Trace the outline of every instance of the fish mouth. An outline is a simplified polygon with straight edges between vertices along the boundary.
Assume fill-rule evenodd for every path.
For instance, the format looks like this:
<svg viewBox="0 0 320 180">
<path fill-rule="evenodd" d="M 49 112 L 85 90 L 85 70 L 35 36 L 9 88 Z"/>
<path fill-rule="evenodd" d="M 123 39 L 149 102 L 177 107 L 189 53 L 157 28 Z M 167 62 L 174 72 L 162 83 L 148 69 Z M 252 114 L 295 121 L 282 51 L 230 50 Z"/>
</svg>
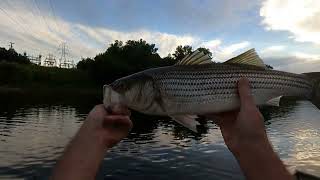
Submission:
<svg viewBox="0 0 320 180">
<path fill-rule="evenodd" d="M 124 104 L 124 100 L 122 99 L 124 99 L 122 95 L 115 91 L 113 89 L 110 85 L 104 85 L 103 88 L 103 103 L 105 107 L 106 108 L 107 108 L 116 104 Z"/>
<path fill-rule="evenodd" d="M 103 103 L 106 109 L 107 108 L 111 105 L 111 92 L 112 88 L 108 85 L 104 85 L 103 88 Z"/>
</svg>

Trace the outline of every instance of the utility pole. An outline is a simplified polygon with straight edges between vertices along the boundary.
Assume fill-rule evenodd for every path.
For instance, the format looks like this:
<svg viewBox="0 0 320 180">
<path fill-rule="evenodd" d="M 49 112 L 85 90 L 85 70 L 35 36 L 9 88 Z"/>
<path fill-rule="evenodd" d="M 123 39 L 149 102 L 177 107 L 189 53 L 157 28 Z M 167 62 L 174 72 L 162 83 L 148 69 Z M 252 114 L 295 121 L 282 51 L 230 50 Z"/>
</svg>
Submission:
<svg viewBox="0 0 320 180">
<path fill-rule="evenodd" d="M 67 43 L 61 43 L 59 47 L 60 57 L 59 61 L 60 61 L 59 67 L 62 68 L 73 68 L 74 66 L 73 60 L 68 60 L 66 56 L 68 54 L 68 50 L 66 44 Z"/>
<path fill-rule="evenodd" d="M 8 42 L 10 43 L 9 48 L 10 46 L 10 50 L 14 49 L 13 48 L 13 44 L 16 44 L 12 42 Z"/>
</svg>

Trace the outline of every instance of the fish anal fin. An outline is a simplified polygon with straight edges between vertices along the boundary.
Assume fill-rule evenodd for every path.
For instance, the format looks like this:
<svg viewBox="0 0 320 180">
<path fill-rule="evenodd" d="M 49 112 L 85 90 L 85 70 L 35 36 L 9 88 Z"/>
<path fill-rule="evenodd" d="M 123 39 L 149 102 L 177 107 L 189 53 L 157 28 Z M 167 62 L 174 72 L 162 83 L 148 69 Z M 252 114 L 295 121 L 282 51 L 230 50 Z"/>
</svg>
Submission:
<svg viewBox="0 0 320 180">
<path fill-rule="evenodd" d="M 197 126 L 201 124 L 197 121 L 196 122 L 196 118 L 198 118 L 198 116 L 196 115 L 173 115 L 169 117 L 173 118 L 172 119 L 185 127 L 191 130 L 192 131 L 197 133 L 198 132 L 197 130 Z"/>
<path fill-rule="evenodd" d="M 266 68 L 266 66 L 261 58 L 259 57 L 254 48 L 253 48 L 239 55 L 228 60 L 223 63 L 228 64 L 242 64 L 251 65 L 259 67 Z"/>
<path fill-rule="evenodd" d="M 278 96 L 278 97 L 271 99 L 270 100 L 266 102 L 266 105 L 279 107 L 281 98 L 283 96 Z"/>
<path fill-rule="evenodd" d="M 210 56 L 198 50 L 196 50 L 196 51 L 191 54 L 190 54 L 185 57 L 180 61 L 175 64 L 176 65 L 189 65 L 206 64 L 213 63 L 211 59 L 213 59 Z"/>
</svg>

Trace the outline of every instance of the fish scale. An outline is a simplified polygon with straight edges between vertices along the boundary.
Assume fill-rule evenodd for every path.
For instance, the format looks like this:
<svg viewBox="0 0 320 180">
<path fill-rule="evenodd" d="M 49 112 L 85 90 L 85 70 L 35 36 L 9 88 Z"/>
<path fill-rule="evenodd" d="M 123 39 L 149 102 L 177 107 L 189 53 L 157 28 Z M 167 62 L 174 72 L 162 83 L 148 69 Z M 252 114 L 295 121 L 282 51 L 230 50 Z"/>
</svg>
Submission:
<svg viewBox="0 0 320 180">
<path fill-rule="evenodd" d="M 258 69 L 254 71 L 253 70 L 247 71 L 240 69 L 239 67 L 231 70 L 232 66 L 221 64 L 215 64 L 215 68 L 203 66 L 202 68 L 194 68 L 195 65 L 183 67 L 184 66 L 169 67 L 176 70 L 167 69 L 168 73 L 162 69 L 159 72 L 155 71 L 150 74 L 159 85 L 160 88 L 163 95 L 174 97 L 198 97 L 204 95 L 226 94 L 231 92 L 236 93 L 236 82 L 242 77 L 247 77 L 251 83 L 252 89 L 278 89 L 284 91 L 286 95 L 292 95 L 292 96 L 309 93 L 312 87 L 308 79 L 303 75 L 297 75 L 289 73 L 283 73 L 278 71 Z M 228 72 L 222 73 L 224 69 L 228 69 Z M 212 73 L 207 73 L 209 68 Z M 196 72 L 193 70 L 195 69 L 199 70 Z M 230 91 L 225 91 L 229 89 Z"/>
<path fill-rule="evenodd" d="M 204 115 L 210 113 L 216 113 L 234 110 L 240 107 L 240 102 L 237 90 L 237 83 L 239 79 L 244 77 L 249 80 L 254 101 L 258 105 L 278 105 L 281 96 L 294 96 L 317 100 L 320 96 L 317 94 L 320 81 L 315 81 L 315 78 L 307 74 L 297 74 L 267 69 L 263 62 L 253 49 L 248 51 L 223 63 L 212 63 L 211 58 L 203 53 L 197 51 L 186 57 L 176 65 L 172 66 L 149 69 L 117 80 L 109 85 L 104 86 L 104 104 L 106 107 L 115 103 L 125 104 L 129 107 L 142 113 L 154 115 L 168 115 L 178 122 L 191 130 L 196 131 L 197 122 L 194 121 L 196 115 Z M 318 101 L 312 101 L 315 105 Z"/>
</svg>

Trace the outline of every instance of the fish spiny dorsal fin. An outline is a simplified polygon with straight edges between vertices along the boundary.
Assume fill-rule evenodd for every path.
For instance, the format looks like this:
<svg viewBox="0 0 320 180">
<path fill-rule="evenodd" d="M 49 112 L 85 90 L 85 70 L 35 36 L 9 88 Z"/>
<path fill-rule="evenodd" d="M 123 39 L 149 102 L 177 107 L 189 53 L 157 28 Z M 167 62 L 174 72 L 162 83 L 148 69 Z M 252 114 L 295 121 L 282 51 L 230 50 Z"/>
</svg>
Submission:
<svg viewBox="0 0 320 180">
<path fill-rule="evenodd" d="M 230 64 L 244 64 L 256 66 L 266 68 L 266 67 L 263 61 L 257 54 L 255 50 L 256 49 L 251 49 L 235 57 L 230 59 L 223 63 Z"/>
<path fill-rule="evenodd" d="M 196 51 L 189 55 L 188 55 L 185 57 L 180 61 L 175 64 L 176 65 L 188 65 L 205 64 L 212 63 L 211 58 L 210 56 L 205 54 L 202 52 L 198 50 L 196 50 Z"/>
</svg>

